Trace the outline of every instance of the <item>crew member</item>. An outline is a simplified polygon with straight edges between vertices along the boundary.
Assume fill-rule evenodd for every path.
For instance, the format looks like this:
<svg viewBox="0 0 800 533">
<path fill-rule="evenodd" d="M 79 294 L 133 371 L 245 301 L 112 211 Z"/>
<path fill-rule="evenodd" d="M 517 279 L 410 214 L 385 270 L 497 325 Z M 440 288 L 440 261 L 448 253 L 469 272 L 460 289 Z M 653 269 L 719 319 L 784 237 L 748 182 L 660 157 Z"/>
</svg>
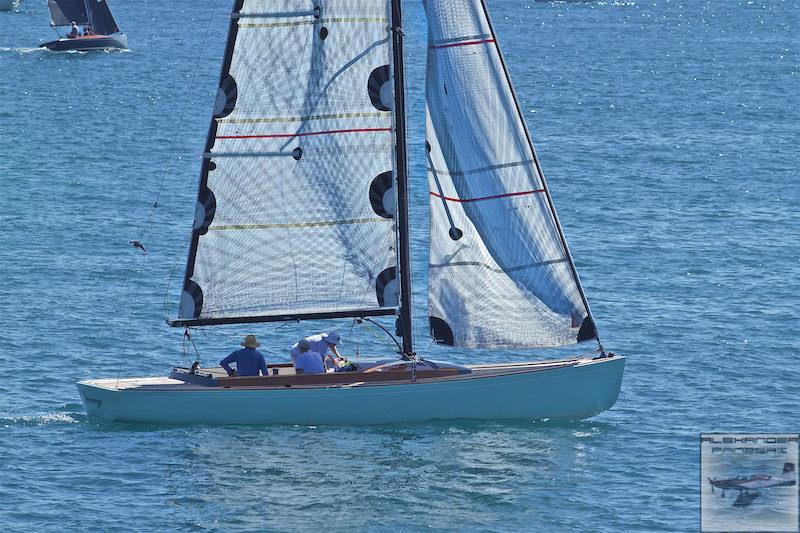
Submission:
<svg viewBox="0 0 800 533">
<path fill-rule="evenodd" d="M 232 353 L 221 361 L 220 364 L 227 372 L 229 376 L 258 376 L 260 371 L 262 375 L 267 376 L 268 372 L 264 355 L 255 349 L 262 344 L 256 340 L 255 335 L 247 335 L 244 340 L 240 344 L 245 347 Z M 230 363 L 236 363 L 236 371 L 230 367 Z"/>
<path fill-rule="evenodd" d="M 338 358 L 341 357 L 337 349 L 337 345 L 340 340 L 338 332 L 333 331 L 328 333 L 323 333 L 306 337 L 304 340 L 308 342 L 310 347 L 309 349 L 314 352 L 320 354 L 324 361 L 328 356 L 328 352 L 330 349 L 334 363 L 338 362 Z M 290 351 L 292 362 L 294 363 L 300 354 L 299 346 L 299 342 L 293 345 Z"/>
<path fill-rule="evenodd" d="M 320 374 L 325 373 L 325 368 L 322 357 L 319 353 L 312 351 L 310 342 L 306 339 L 302 339 L 297 344 L 299 354 L 294 362 L 295 371 L 299 374 Z"/>
<path fill-rule="evenodd" d="M 80 36 L 80 34 L 77 23 L 73 20 L 71 24 L 71 29 L 69 33 L 67 35 L 68 38 L 76 38 Z"/>
</svg>

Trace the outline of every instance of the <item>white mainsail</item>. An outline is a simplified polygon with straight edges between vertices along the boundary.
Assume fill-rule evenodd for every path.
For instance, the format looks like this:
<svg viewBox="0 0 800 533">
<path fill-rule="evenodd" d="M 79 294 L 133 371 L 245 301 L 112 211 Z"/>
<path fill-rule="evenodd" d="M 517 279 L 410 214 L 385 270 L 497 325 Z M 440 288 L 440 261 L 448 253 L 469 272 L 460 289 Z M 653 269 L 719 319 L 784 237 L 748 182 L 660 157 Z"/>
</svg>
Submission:
<svg viewBox="0 0 800 533">
<path fill-rule="evenodd" d="M 427 98 L 427 128 L 431 221 L 431 244 L 429 262 L 429 311 L 433 336 L 439 342 L 458 346 L 496 348 L 561 346 L 596 337 L 595 329 L 515 98 L 483 1 L 479 0 L 428 0 L 426 4 L 428 21 Z"/>
<path fill-rule="evenodd" d="M 238 0 L 233 11 L 227 50 L 204 161 L 193 234 L 177 325 L 230 322 L 298 316 L 367 316 L 371 314 L 393 314 L 398 303 L 395 222 L 393 81 L 390 2 L 370 0 Z"/>
</svg>

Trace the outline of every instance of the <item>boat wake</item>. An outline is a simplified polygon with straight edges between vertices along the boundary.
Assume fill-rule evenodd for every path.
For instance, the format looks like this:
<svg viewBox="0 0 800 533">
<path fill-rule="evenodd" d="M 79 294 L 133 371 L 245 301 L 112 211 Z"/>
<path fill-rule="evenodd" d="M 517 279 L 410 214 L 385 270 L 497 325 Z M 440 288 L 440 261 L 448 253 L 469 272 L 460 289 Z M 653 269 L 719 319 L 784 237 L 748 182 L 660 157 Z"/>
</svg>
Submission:
<svg viewBox="0 0 800 533">
<path fill-rule="evenodd" d="M 9 417 L 0 417 L 0 427 L 9 429 L 13 427 L 27 427 L 56 424 L 72 424 L 82 422 L 86 416 L 79 413 L 43 413 L 45 414 L 28 415 Z"/>
<path fill-rule="evenodd" d="M 0 427 L 6 428 L 17 427 L 26 427 L 46 425 L 71 424 L 85 422 L 88 418 L 83 409 L 82 404 L 74 403 L 69 403 L 55 409 L 55 412 L 16 416 L 0 414 Z"/>
<path fill-rule="evenodd" d="M 44 48 L 36 47 L 0 47 L 0 53 L 7 52 L 20 53 L 20 54 L 24 53 L 28 53 L 40 51 L 44 51 Z"/>
</svg>

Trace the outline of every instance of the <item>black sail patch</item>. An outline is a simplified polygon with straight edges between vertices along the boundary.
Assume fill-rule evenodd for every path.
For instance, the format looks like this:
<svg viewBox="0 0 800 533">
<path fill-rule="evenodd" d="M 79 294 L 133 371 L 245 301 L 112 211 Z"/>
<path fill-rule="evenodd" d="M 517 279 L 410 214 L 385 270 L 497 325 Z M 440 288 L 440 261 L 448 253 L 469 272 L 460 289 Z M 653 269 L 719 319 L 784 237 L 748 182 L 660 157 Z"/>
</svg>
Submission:
<svg viewBox="0 0 800 533">
<path fill-rule="evenodd" d="M 196 207 L 195 218 L 193 228 L 199 235 L 205 235 L 208 231 L 210 226 L 214 219 L 216 208 L 216 200 L 212 191 L 207 187 L 202 187 L 199 193 Z"/>
<path fill-rule="evenodd" d="M 437 344 L 452 346 L 454 345 L 454 338 L 452 330 L 445 320 L 437 317 L 431 316 L 429 317 L 430 327 L 430 335 Z"/>
<path fill-rule="evenodd" d="M 199 318 L 202 310 L 203 302 L 203 292 L 199 285 L 188 278 L 185 282 L 181 297 L 179 313 L 180 318 L 185 319 L 190 319 Z"/>
<path fill-rule="evenodd" d="M 377 176 L 372 182 L 369 189 L 369 197 L 371 205 L 375 213 L 384 218 L 394 218 L 396 207 L 396 201 L 393 188 L 393 171 L 387 171 Z"/>
<path fill-rule="evenodd" d="M 378 303 L 380 307 L 395 307 L 399 305 L 398 288 L 398 282 L 395 267 L 391 267 L 382 271 L 378 276 L 376 280 L 376 291 Z"/>
<path fill-rule="evenodd" d="M 233 77 L 227 73 L 220 82 L 214 108 L 214 118 L 222 118 L 228 115 L 234 110 L 238 96 L 238 92 L 237 85 Z"/>
<path fill-rule="evenodd" d="M 373 106 L 381 111 L 390 111 L 392 107 L 393 89 L 391 82 L 390 70 L 389 65 L 384 65 L 373 70 L 369 77 L 368 84 L 368 93 Z"/>
<path fill-rule="evenodd" d="M 578 332 L 577 342 L 582 342 L 588 340 L 595 339 L 597 336 L 596 328 L 592 319 L 590 316 L 586 316 L 584 319 Z"/>
</svg>

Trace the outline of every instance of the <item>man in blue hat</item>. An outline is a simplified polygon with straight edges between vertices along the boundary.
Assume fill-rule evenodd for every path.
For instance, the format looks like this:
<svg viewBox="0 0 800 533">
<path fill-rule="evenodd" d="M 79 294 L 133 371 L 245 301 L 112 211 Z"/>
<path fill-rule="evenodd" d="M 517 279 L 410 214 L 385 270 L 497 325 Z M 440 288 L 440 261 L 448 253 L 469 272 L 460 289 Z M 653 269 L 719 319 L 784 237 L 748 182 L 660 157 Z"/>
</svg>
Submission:
<svg viewBox="0 0 800 533">
<path fill-rule="evenodd" d="M 322 357 L 323 361 L 327 358 L 329 349 L 335 364 L 341 356 L 337 349 L 337 345 L 340 341 L 340 337 L 337 331 L 332 332 L 309 336 L 302 340 L 309 342 L 309 349 L 314 352 L 318 353 Z M 293 345 L 290 351 L 290 355 L 294 364 L 297 358 L 301 353 L 298 342 Z"/>
</svg>

